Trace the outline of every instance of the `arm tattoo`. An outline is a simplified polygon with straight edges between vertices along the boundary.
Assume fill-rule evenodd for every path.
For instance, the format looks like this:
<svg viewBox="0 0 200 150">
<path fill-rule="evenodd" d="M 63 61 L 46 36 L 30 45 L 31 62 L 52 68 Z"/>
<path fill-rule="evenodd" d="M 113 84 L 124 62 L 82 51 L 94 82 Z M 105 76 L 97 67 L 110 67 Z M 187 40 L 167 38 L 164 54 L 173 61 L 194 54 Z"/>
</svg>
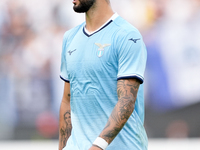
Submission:
<svg viewBox="0 0 200 150">
<path fill-rule="evenodd" d="M 63 120 L 64 118 L 64 123 L 60 130 L 61 142 L 62 149 L 63 148 L 64 148 L 68 139 L 71 134 L 72 127 L 71 122 L 71 115 L 70 110 L 68 111 L 66 111 L 63 117 L 64 117 Z"/>
<path fill-rule="evenodd" d="M 61 120 L 60 129 L 59 141 L 60 145 L 59 143 L 59 148 L 60 150 L 64 148 L 69 137 L 70 137 L 72 128 L 71 121 L 71 114 L 70 105 L 66 104 L 69 105 L 65 108 L 64 109 L 63 111 L 65 112 L 64 114 L 60 116 L 60 122 Z M 70 93 L 69 93 L 65 96 L 68 96 L 66 97 L 68 102 L 69 100 L 70 102 Z"/>
<path fill-rule="evenodd" d="M 118 102 L 113 110 L 109 119 L 103 131 L 100 135 L 102 137 L 108 142 L 110 143 L 120 131 L 123 127 L 132 113 L 134 109 L 135 105 L 135 102 L 140 83 L 136 80 L 131 79 L 127 79 L 125 80 L 119 80 L 117 86 L 117 88 Z"/>
</svg>

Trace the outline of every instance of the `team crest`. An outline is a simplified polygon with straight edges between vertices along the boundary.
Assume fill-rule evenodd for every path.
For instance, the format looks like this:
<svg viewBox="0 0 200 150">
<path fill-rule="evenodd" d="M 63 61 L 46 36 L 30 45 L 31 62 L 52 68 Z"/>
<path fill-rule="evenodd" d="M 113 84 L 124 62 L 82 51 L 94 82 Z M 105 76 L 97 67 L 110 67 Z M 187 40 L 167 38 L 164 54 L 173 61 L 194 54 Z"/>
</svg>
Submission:
<svg viewBox="0 0 200 150">
<path fill-rule="evenodd" d="M 104 48 L 110 46 L 112 44 L 103 44 L 103 45 L 99 43 L 95 43 L 95 46 L 96 44 L 99 48 L 97 52 L 97 56 L 100 57 L 102 57 L 104 53 Z"/>
</svg>

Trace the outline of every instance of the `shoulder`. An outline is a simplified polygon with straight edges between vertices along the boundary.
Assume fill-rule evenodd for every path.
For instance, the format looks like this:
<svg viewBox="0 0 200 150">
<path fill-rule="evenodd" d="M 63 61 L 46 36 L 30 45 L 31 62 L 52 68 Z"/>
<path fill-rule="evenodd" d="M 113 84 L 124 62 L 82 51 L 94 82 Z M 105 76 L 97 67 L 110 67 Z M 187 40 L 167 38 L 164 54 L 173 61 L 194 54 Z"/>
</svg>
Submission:
<svg viewBox="0 0 200 150">
<path fill-rule="evenodd" d="M 69 45 L 70 44 L 74 37 L 81 28 L 83 27 L 84 23 L 81 24 L 65 32 L 63 36 L 63 37 L 62 52 L 65 53 L 65 50 L 68 44 Z"/>
<path fill-rule="evenodd" d="M 73 39 L 73 38 L 76 34 L 83 26 L 85 23 L 83 23 L 65 32 L 63 38 L 64 41 L 68 41 L 72 39 Z"/>
<path fill-rule="evenodd" d="M 116 52 L 122 52 L 127 51 L 127 52 L 132 49 L 136 50 L 133 52 L 139 51 L 137 52 L 141 51 L 141 48 L 144 48 L 145 51 L 146 47 L 145 49 L 144 44 L 143 38 L 141 34 L 138 29 L 131 24 L 127 21 L 121 17 L 119 15 L 114 21 L 116 28 L 119 28 L 115 31 L 117 31 L 114 37 L 115 49 L 119 50 Z"/>
<path fill-rule="evenodd" d="M 120 38 L 124 38 L 128 36 L 129 35 L 136 37 L 142 38 L 140 37 L 142 37 L 138 29 L 131 24 L 120 16 L 119 16 L 113 21 L 118 31 L 117 32 L 117 37 Z"/>
</svg>

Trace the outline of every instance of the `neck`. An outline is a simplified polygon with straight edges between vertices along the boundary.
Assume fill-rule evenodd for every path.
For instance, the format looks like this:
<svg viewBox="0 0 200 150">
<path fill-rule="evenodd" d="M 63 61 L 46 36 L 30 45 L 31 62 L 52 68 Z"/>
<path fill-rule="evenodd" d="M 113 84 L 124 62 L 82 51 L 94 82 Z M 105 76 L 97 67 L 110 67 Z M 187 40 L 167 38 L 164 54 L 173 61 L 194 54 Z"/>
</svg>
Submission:
<svg viewBox="0 0 200 150">
<path fill-rule="evenodd" d="M 90 32 L 92 32 L 96 30 L 102 26 L 114 13 L 110 5 L 106 1 L 102 0 L 96 0 L 96 2 L 85 15 L 86 21 L 86 29 Z"/>
</svg>

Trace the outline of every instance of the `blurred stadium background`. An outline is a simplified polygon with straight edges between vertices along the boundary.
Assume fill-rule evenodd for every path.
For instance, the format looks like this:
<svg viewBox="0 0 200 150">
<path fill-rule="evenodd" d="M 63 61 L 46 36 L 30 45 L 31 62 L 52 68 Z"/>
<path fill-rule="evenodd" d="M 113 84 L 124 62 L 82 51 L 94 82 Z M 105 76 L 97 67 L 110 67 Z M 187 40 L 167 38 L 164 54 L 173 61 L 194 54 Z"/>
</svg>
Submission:
<svg viewBox="0 0 200 150">
<path fill-rule="evenodd" d="M 58 129 L 58 118 L 59 110 L 63 89 L 63 81 L 59 79 L 60 59 L 62 43 L 62 38 L 65 31 L 84 21 L 84 15 L 73 13 L 71 0 L 1 0 L 0 3 L 0 149 L 3 150 L 15 149 L 20 150 L 27 149 L 57 149 Z M 147 67 L 145 77 L 145 91 L 146 113 L 145 127 L 150 140 L 149 145 L 149 150 L 182 149 L 180 150 L 200 149 L 200 0 L 111 0 L 113 8 L 116 12 L 135 26 L 141 31 L 148 50 L 148 56 Z"/>
</svg>

